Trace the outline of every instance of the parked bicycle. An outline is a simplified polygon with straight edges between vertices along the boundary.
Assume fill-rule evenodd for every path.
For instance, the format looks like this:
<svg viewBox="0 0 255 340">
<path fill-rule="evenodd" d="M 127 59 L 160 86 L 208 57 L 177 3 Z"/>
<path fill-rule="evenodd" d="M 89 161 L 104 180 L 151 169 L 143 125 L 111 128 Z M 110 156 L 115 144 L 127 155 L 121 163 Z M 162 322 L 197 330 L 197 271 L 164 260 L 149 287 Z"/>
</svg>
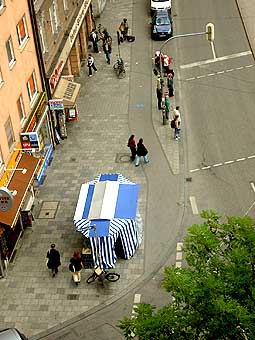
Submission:
<svg viewBox="0 0 255 340">
<path fill-rule="evenodd" d="M 119 56 L 117 60 L 113 66 L 114 69 L 118 78 L 120 79 L 124 78 L 126 74 L 125 69 L 124 62 L 122 58 L 120 57 Z"/>
<path fill-rule="evenodd" d="M 100 268 L 96 268 L 93 273 L 87 280 L 86 282 L 89 284 L 95 281 L 96 279 L 103 284 L 104 284 L 104 280 L 107 280 L 111 282 L 115 282 L 119 280 L 120 276 L 120 274 L 113 272 L 107 272 L 103 270 Z"/>
</svg>

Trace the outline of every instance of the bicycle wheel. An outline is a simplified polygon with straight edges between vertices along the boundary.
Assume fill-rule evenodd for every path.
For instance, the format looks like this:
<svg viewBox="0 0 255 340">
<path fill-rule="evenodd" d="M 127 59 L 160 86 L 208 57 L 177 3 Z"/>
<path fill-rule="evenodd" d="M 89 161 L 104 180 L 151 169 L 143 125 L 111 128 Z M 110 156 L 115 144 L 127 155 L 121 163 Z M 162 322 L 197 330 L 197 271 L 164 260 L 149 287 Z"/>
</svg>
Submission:
<svg viewBox="0 0 255 340">
<path fill-rule="evenodd" d="M 89 284 L 95 281 L 97 277 L 98 276 L 94 273 L 85 281 Z"/>
<path fill-rule="evenodd" d="M 120 276 L 120 274 L 116 273 L 110 273 L 112 272 L 108 273 L 105 275 L 105 279 L 106 279 L 111 282 L 115 282 L 119 280 Z"/>
</svg>

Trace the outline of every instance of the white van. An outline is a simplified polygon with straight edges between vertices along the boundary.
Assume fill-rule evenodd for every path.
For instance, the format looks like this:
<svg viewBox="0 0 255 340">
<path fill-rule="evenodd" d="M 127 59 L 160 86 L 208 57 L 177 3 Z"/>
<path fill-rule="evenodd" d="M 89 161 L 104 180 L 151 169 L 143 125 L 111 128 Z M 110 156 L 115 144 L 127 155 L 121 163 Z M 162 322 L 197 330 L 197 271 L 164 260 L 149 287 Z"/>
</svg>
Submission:
<svg viewBox="0 0 255 340">
<path fill-rule="evenodd" d="M 155 11 L 160 10 L 167 10 L 171 11 L 171 0 L 151 0 L 151 16 Z"/>
</svg>

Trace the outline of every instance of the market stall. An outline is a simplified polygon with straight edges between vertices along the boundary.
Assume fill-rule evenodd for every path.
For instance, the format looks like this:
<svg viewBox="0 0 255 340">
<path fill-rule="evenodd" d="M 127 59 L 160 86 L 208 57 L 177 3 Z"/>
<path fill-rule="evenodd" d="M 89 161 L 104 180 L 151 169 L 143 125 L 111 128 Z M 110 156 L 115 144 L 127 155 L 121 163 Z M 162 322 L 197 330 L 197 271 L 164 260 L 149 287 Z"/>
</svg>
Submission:
<svg viewBox="0 0 255 340">
<path fill-rule="evenodd" d="M 81 232 L 90 241 L 94 264 L 102 268 L 114 268 L 118 256 L 127 259 L 132 257 L 141 242 L 142 237 L 141 224 L 141 220 L 137 213 L 137 209 L 139 185 L 131 182 L 123 176 L 119 174 L 102 174 L 91 182 L 82 184 L 74 217 L 74 222 L 77 232 Z"/>
</svg>

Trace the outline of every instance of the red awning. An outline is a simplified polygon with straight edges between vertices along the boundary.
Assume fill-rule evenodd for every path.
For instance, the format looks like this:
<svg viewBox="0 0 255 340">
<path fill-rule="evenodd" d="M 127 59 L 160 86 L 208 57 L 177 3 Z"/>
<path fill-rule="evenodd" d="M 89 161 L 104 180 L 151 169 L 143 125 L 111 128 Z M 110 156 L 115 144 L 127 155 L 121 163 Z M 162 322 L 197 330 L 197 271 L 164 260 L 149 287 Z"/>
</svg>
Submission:
<svg viewBox="0 0 255 340">
<path fill-rule="evenodd" d="M 17 168 L 24 168 L 27 170 L 25 174 L 18 170 L 14 171 L 13 175 L 9 183 L 7 188 L 11 191 L 17 191 L 17 194 L 13 198 L 13 203 L 11 209 L 5 212 L 0 211 L 0 223 L 13 227 L 16 223 L 19 216 L 19 213 L 29 188 L 33 182 L 36 171 L 39 164 L 41 160 L 40 158 L 36 158 L 27 154 L 22 154 L 22 155 L 17 165 Z"/>
</svg>

